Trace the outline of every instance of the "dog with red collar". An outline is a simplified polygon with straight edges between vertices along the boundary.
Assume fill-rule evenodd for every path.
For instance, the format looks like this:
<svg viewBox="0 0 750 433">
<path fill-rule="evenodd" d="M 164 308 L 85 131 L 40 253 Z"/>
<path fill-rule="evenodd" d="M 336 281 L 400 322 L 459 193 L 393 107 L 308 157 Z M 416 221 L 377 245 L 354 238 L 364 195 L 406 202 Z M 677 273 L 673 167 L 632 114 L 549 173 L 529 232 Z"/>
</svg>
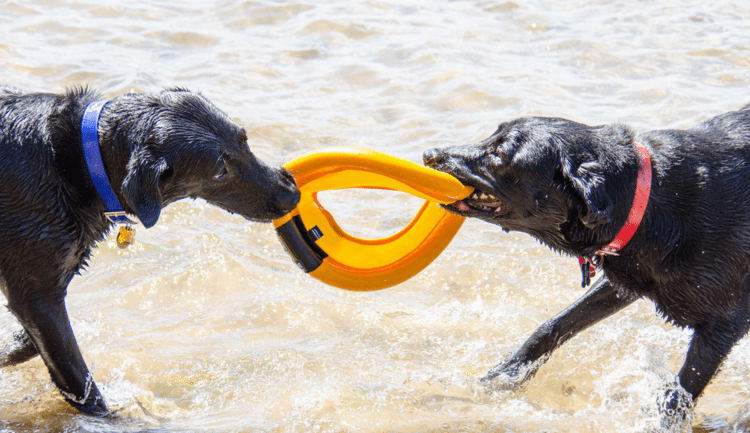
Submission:
<svg viewBox="0 0 750 433">
<path fill-rule="evenodd" d="M 750 330 L 750 138 L 750 104 L 739 110 L 719 115 L 687 130 L 667 130 L 638 133 L 621 124 L 590 126 L 559 118 L 524 117 L 504 123 L 488 138 L 478 143 L 425 151 L 425 165 L 451 174 L 475 190 L 471 197 L 444 207 L 459 215 L 482 219 L 505 229 L 526 232 L 558 252 L 580 258 L 584 286 L 588 286 L 595 265 L 602 274 L 580 299 L 539 327 L 518 351 L 490 370 L 482 382 L 515 388 L 532 376 L 556 348 L 583 330 L 643 297 L 654 302 L 659 312 L 671 323 L 694 331 L 679 378 L 681 389 L 670 390 L 662 405 L 666 414 L 689 406 L 698 398 L 736 342 Z"/>
</svg>

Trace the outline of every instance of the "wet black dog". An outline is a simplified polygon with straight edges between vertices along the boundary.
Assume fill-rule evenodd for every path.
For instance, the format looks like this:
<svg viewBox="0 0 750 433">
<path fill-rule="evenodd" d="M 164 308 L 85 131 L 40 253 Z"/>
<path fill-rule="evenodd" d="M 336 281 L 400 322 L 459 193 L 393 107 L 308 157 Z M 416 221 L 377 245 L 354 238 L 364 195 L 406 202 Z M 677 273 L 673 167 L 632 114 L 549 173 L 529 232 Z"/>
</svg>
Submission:
<svg viewBox="0 0 750 433">
<path fill-rule="evenodd" d="M 101 415 L 107 413 L 106 405 L 87 369 L 70 326 L 64 300 L 69 282 L 85 266 L 92 248 L 113 225 L 104 215 L 105 207 L 87 170 L 82 147 L 81 120 L 86 105 L 100 98 L 90 90 L 76 90 L 63 94 L 26 93 L 9 87 L 0 87 L 0 226 L 3 232 L 3 247 L 0 251 L 0 282 L 10 310 L 25 329 L 11 345 L 0 351 L 0 366 L 17 364 L 40 354 L 47 367 L 53 381 L 73 406 L 86 413 Z M 163 207 L 179 199 L 200 197 L 217 206 L 255 221 L 269 221 L 285 214 L 294 208 L 299 199 L 299 192 L 290 173 L 282 168 L 265 165 L 250 152 L 244 130 L 202 96 L 179 89 L 155 94 L 129 94 L 112 99 L 102 110 L 98 125 L 102 158 L 112 189 L 127 213 L 137 216 L 147 228 L 156 223 Z"/>
<path fill-rule="evenodd" d="M 522 118 L 502 124 L 494 134 L 480 143 L 425 151 L 425 164 L 453 175 L 477 191 L 472 197 L 447 207 L 452 212 L 531 234 L 554 250 L 575 256 L 591 257 L 613 240 L 624 224 L 634 201 L 640 157 L 633 142 L 646 146 L 652 162 L 652 183 L 645 214 L 635 235 L 616 256 L 603 256 L 603 275 L 583 297 L 537 329 L 518 351 L 489 371 L 482 381 L 488 384 L 499 376 L 515 386 L 527 379 L 556 348 L 582 330 L 642 298 L 651 299 L 665 319 L 694 331 L 684 364 L 679 373 L 679 383 L 696 400 L 735 344 L 750 329 L 750 104 L 739 110 L 715 117 L 687 130 L 668 130 L 637 134 L 624 125 L 589 126 L 557 118 Z M 676 404 L 672 398 L 666 408 Z"/>
</svg>

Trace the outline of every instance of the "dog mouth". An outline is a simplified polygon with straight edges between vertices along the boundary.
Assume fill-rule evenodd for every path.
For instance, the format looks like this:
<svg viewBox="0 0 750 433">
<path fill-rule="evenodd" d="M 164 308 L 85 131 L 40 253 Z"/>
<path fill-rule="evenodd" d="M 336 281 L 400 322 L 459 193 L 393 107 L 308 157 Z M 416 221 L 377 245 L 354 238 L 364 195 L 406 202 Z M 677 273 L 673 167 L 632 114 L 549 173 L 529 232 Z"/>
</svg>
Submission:
<svg viewBox="0 0 750 433">
<path fill-rule="evenodd" d="M 478 212 L 494 214 L 498 214 L 502 212 L 502 201 L 497 197 L 491 194 L 475 190 L 469 197 L 451 204 L 450 207 L 463 213 Z"/>
</svg>

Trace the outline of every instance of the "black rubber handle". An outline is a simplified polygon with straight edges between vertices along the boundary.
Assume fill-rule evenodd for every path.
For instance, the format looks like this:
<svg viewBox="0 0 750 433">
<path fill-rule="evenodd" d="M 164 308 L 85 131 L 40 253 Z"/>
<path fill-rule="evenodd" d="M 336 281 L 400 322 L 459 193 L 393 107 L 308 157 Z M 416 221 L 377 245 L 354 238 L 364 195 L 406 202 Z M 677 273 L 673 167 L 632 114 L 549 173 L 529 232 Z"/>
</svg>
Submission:
<svg viewBox="0 0 750 433">
<path fill-rule="evenodd" d="M 320 231 L 317 226 L 308 231 L 305 227 L 300 216 L 296 215 L 291 220 L 277 228 L 276 231 L 283 245 L 298 266 L 308 274 L 319 267 L 324 259 L 329 256 L 314 242 L 323 235 Z"/>
</svg>

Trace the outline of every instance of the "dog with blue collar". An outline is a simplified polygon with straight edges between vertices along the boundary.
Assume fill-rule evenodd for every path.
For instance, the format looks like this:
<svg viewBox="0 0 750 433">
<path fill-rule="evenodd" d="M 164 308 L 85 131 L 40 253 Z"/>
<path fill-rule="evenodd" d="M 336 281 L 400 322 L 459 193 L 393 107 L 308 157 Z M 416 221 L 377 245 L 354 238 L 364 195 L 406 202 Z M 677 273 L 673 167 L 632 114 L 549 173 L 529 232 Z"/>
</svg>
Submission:
<svg viewBox="0 0 750 433">
<path fill-rule="evenodd" d="M 52 380 L 70 404 L 84 413 L 102 416 L 110 412 L 86 365 L 70 325 L 64 300 L 70 280 L 84 269 L 93 248 L 115 224 L 131 226 L 139 220 L 146 229 L 156 224 L 165 205 L 184 198 L 201 198 L 214 205 L 252 221 L 269 222 L 291 211 L 299 200 L 299 192 L 288 170 L 262 162 L 251 152 L 244 129 L 201 95 L 177 88 L 157 93 L 123 95 L 107 101 L 90 89 L 74 89 L 61 94 L 24 92 L 18 89 L 0 86 L 0 221 L 4 234 L 4 248 L 0 250 L 0 287 L 8 302 L 8 306 L 23 328 L 12 341 L 0 346 L 0 367 L 18 364 L 39 355 L 47 366 Z"/>
</svg>

